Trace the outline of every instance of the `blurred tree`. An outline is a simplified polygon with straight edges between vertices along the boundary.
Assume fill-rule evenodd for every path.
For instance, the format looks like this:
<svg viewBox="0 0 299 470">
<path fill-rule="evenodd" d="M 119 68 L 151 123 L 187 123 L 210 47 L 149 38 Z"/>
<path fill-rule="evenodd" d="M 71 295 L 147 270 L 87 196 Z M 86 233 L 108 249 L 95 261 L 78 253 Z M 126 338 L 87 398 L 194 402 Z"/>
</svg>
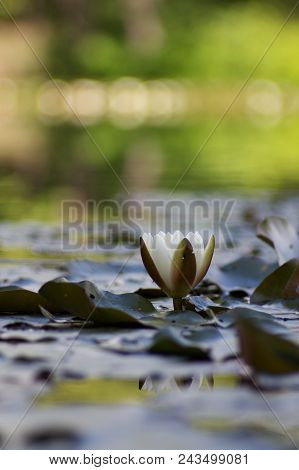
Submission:
<svg viewBox="0 0 299 470">
<path fill-rule="evenodd" d="M 18 21 L 40 25 L 49 35 L 46 52 L 42 58 L 53 77 L 70 81 L 80 78 L 90 78 L 106 83 L 128 76 L 149 80 L 165 78 L 186 80 L 202 88 L 202 95 L 216 91 L 214 109 L 204 108 L 201 115 L 186 119 L 183 123 L 154 125 L 147 123 L 131 129 L 119 128 L 107 119 L 88 125 L 91 140 L 81 127 L 72 123 L 41 124 L 40 128 L 48 137 L 47 161 L 42 174 L 37 172 L 30 177 L 24 171 L 21 176 L 35 192 L 49 188 L 72 187 L 83 197 L 97 197 L 113 195 L 120 187 L 92 140 L 96 142 L 120 175 L 133 171 L 132 161 L 137 162 L 137 148 L 142 160 L 142 149 L 148 149 L 148 142 L 152 142 L 159 159 L 160 186 L 171 186 L 194 155 L 227 104 L 226 88 L 231 87 L 233 93 L 246 78 L 295 3 L 290 0 L 267 0 L 259 3 L 253 0 L 212 0 L 208 1 L 188 0 L 89 0 L 7 0 L 5 4 Z M 278 128 L 269 127 L 261 133 L 259 125 L 254 126 L 246 113 L 239 112 L 238 116 L 228 116 L 224 126 L 219 130 L 208 148 L 203 151 L 197 159 L 192 172 L 183 182 L 185 188 L 230 186 L 230 182 L 253 185 L 261 185 L 269 163 L 269 155 L 275 155 L 276 162 L 283 162 L 282 157 L 293 164 L 297 156 L 295 150 L 297 141 L 295 120 L 287 117 Z M 299 68 L 297 59 L 298 41 L 298 19 L 289 22 L 273 51 L 267 56 L 255 77 L 283 84 L 297 86 L 299 82 Z M 283 186 L 291 180 L 297 182 L 293 166 L 282 165 L 276 171 L 280 176 L 279 185 Z M 44 80 L 48 78 L 44 70 L 30 70 L 29 80 Z M 230 172 L 224 173 L 223 157 L 228 155 L 231 163 Z M 14 27 L 4 10 L 0 9 L 2 21 Z M 285 125 L 290 135 L 286 145 L 284 139 Z M 256 168 L 263 163 L 265 169 L 257 173 Z M 129 175 L 127 180 L 136 182 L 136 178 Z M 270 147 L 275 140 L 275 147 Z"/>
</svg>

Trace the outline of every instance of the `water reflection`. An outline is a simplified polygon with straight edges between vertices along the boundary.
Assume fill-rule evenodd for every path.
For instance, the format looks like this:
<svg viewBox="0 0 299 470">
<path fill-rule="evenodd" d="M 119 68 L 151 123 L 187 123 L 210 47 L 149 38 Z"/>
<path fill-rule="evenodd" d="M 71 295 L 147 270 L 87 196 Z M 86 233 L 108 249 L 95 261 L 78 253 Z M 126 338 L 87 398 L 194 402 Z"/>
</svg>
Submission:
<svg viewBox="0 0 299 470">
<path fill-rule="evenodd" d="M 139 389 L 142 391 L 149 391 L 158 394 L 162 392 L 167 392 L 174 391 L 178 390 L 185 391 L 189 389 L 199 389 L 204 388 L 213 389 L 214 385 L 214 375 L 200 375 L 196 376 L 176 377 L 170 377 L 164 378 L 153 375 L 144 378 L 140 378 L 139 383 Z"/>
<path fill-rule="evenodd" d="M 176 121 L 192 110 L 189 103 L 193 102 L 192 113 L 197 99 L 192 87 L 188 87 L 184 84 L 174 80 L 165 80 L 143 81 L 134 77 L 123 77 L 109 84 L 89 79 L 67 82 L 62 80 L 48 81 L 42 84 L 38 90 L 36 95 L 38 116 L 47 122 L 57 123 L 66 121 L 78 124 L 78 119 L 85 124 L 94 124 L 104 118 L 109 120 L 114 126 L 122 128 L 132 128 L 148 122 L 157 125 Z"/>
<path fill-rule="evenodd" d="M 56 383 L 53 386 L 47 393 L 43 395 L 39 401 L 39 405 L 75 404 L 73 403 L 84 404 L 96 403 L 101 404 L 126 403 L 139 403 L 152 396 L 179 391 L 181 392 L 201 390 L 212 390 L 218 388 L 232 388 L 238 385 L 240 381 L 237 376 L 227 374 L 223 375 L 217 374 L 199 374 L 191 376 L 177 376 L 165 377 L 154 374 L 138 379 L 91 378 L 74 380 L 63 380 Z"/>
<path fill-rule="evenodd" d="M 39 404 L 44 405 L 71 404 L 87 404 L 91 403 L 106 404 L 135 402 L 139 402 L 145 399 L 146 395 L 140 393 L 137 380 L 124 379 L 94 378 L 87 378 L 89 379 L 59 381 L 53 386 L 51 390 L 40 399 Z"/>
</svg>

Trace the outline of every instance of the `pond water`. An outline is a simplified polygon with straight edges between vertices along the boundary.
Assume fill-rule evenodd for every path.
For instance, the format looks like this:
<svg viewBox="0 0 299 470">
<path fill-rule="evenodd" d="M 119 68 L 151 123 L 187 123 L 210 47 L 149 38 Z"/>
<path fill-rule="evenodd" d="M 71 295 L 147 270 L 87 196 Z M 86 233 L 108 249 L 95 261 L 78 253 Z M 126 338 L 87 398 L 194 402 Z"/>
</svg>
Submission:
<svg viewBox="0 0 299 470">
<path fill-rule="evenodd" d="M 172 321 L 172 327 L 187 337 L 205 332 L 200 342 L 212 350 L 212 360 L 192 360 L 181 355 L 151 354 L 147 346 L 153 340 L 156 330 L 142 326 L 138 328 L 87 325 L 82 329 L 78 320 L 72 323 L 72 316 L 60 313 L 55 320 L 41 314 L 0 314 L 0 443 L 7 449 L 97 449 L 293 449 L 299 445 L 299 419 L 294 410 L 299 397 L 299 374 L 276 376 L 258 374 L 252 378 L 248 368 L 238 356 L 239 348 L 235 330 L 229 323 L 229 314 L 218 312 L 224 327 L 218 328 L 216 324 L 202 326 L 206 320 L 194 312 L 198 322 L 189 313 Z M 88 279 L 98 287 L 115 293 L 136 292 L 139 288 L 148 289 L 155 287 L 143 268 L 137 246 L 127 247 L 121 240 L 108 250 L 99 245 L 90 250 L 84 247 L 78 252 L 63 251 L 59 226 L 28 222 L 16 223 L 0 223 L 1 265 L 0 287 L 13 285 L 37 292 L 41 285 L 54 278 L 64 276 L 76 282 Z M 276 263 L 275 252 L 255 237 L 255 224 L 265 216 L 274 213 L 287 215 L 296 223 L 297 197 L 290 197 L 278 200 L 267 196 L 257 202 L 257 198 L 237 198 L 228 223 L 232 241 L 217 246 L 214 263 L 199 293 L 210 297 L 210 302 L 226 302 L 231 307 L 249 307 L 248 298 L 254 287 L 253 268 L 247 263 L 223 271 L 220 267 L 244 256 L 258 255 L 266 263 Z M 260 311 L 275 317 L 277 332 L 299 343 L 299 321 L 296 310 L 283 310 L 274 306 L 269 310 L 259 306 Z M 159 310 L 156 321 L 161 322 L 170 303 L 168 299 L 156 297 L 153 302 Z M 220 285 L 223 292 L 219 297 L 214 284 Z"/>
</svg>

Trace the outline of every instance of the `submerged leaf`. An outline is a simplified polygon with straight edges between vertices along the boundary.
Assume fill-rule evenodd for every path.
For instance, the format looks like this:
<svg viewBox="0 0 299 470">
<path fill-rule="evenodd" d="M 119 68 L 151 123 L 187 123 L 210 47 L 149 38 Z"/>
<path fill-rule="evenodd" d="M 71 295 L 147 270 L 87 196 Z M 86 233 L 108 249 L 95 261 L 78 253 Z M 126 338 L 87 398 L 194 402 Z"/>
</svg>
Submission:
<svg viewBox="0 0 299 470">
<path fill-rule="evenodd" d="M 238 331 L 241 353 L 244 360 L 249 365 L 257 372 L 277 374 L 289 373 L 299 371 L 299 347 L 295 344 L 288 340 L 280 337 L 271 333 L 261 326 L 259 322 L 251 318 L 240 317 L 238 320 Z"/>
<path fill-rule="evenodd" d="M 68 282 L 63 277 L 49 282 L 42 286 L 39 293 L 48 299 L 58 308 L 63 312 L 69 313 L 84 319 L 93 321 L 97 324 L 104 326 L 127 325 L 134 326 L 139 325 L 139 321 L 147 314 L 155 312 L 155 309 L 151 302 L 136 294 L 122 294 L 118 295 L 105 291 L 98 290 L 96 286 L 89 281 L 85 281 L 77 283 Z"/>
<path fill-rule="evenodd" d="M 278 268 L 263 280 L 257 287 L 253 293 L 250 300 L 251 303 L 260 304 L 276 301 L 295 301 L 299 303 L 299 259 L 292 259 Z"/>
<path fill-rule="evenodd" d="M 276 216 L 270 216 L 263 220 L 258 227 L 257 236 L 259 238 L 274 248 L 277 254 L 279 263 L 281 265 L 293 258 L 299 257 L 299 240 L 298 235 L 294 227 L 285 218 Z"/>
</svg>

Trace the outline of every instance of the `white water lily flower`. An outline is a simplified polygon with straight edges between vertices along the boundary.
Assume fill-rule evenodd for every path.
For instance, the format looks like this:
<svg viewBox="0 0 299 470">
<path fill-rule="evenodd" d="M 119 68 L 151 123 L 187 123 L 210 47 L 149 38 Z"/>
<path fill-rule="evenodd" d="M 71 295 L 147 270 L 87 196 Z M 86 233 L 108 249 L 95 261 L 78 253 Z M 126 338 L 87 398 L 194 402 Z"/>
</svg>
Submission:
<svg viewBox="0 0 299 470">
<path fill-rule="evenodd" d="M 181 298 L 187 295 L 191 290 L 195 286 L 204 278 L 210 266 L 214 251 L 215 245 L 215 240 L 214 235 L 211 236 L 205 248 L 201 235 L 197 232 L 189 233 L 185 236 L 178 230 L 173 233 L 168 233 L 160 232 L 155 235 L 144 233 L 140 240 L 140 244 L 141 256 L 145 267 L 148 273 L 157 285 L 169 296 L 173 298 Z"/>
</svg>

